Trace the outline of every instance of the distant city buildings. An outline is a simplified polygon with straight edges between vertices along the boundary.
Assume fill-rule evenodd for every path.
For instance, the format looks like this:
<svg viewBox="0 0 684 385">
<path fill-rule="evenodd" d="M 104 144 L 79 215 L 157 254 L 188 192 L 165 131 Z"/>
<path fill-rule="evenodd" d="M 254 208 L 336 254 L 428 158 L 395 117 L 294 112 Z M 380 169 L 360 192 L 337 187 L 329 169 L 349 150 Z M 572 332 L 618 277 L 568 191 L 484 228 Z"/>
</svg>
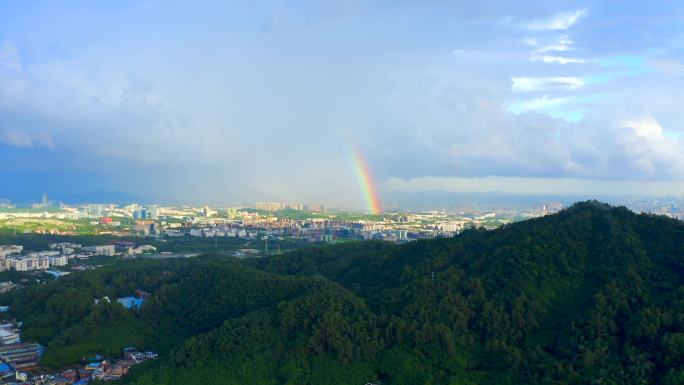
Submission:
<svg viewBox="0 0 684 385">
<path fill-rule="evenodd" d="M 77 234 L 85 232 L 121 236 L 153 237 L 157 239 L 191 237 L 213 238 L 220 237 L 242 238 L 248 241 L 277 238 L 314 242 L 332 242 L 350 240 L 381 240 L 400 243 L 426 238 L 451 237 L 471 227 L 495 228 L 515 221 L 552 214 L 565 207 L 563 202 L 542 200 L 537 204 L 526 208 L 515 205 L 497 204 L 481 208 L 477 205 L 451 209 L 395 212 L 387 210 L 381 215 L 369 216 L 358 210 L 330 210 L 323 204 L 270 201 L 258 201 L 254 205 L 220 208 L 205 205 L 197 207 L 189 206 L 90 204 L 75 206 L 62 206 L 58 209 L 43 210 L 7 209 L 0 211 L 0 224 L 14 231 L 48 234 Z M 45 269 L 49 266 L 63 266 L 65 259 L 60 257 L 82 249 L 66 246 L 59 248 L 60 256 L 44 255 L 30 256 L 20 250 L 0 246 L 0 268 L 13 268 L 21 270 Z M 627 206 L 638 212 L 651 212 L 679 219 L 684 218 L 684 202 L 674 198 L 661 201 L 635 200 Z M 111 249 L 111 245 L 83 247 L 83 255 L 134 255 L 155 252 L 145 248 L 133 247 Z M 46 195 L 39 204 L 50 203 Z"/>
<path fill-rule="evenodd" d="M 322 204 L 291 202 L 261 201 L 255 202 L 253 211 L 248 207 L 214 208 L 210 207 L 144 205 L 134 204 L 119 206 L 112 204 L 90 204 L 73 207 L 67 206 L 47 212 L 22 212 L 0 213 L 0 219 L 5 218 L 11 223 L 44 222 L 50 224 L 65 220 L 68 224 L 60 228 L 50 228 L 48 224 L 35 227 L 31 232 L 44 233 L 69 234 L 70 222 L 86 223 L 93 228 L 92 232 L 112 235 L 163 238 L 196 237 L 210 238 L 221 237 L 231 237 L 249 240 L 275 237 L 314 242 L 334 242 L 340 240 L 382 240 L 401 243 L 417 239 L 454 236 L 468 227 L 496 227 L 514 220 L 516 215 L 520 217 L 545 215 L 553 210 L 544 207 L 524 213 L 499 211 L 448 212 L 444 210 L 436 211 L 403 213 L 386 212 L 382 215 L 370 217 L 357 211 L 330 211 Z M 77 249 L 86 254 L 109 256 L 118 254 L 135 255 L 152 251 L 134 247 L 116 248 L 111 245 L 91 246 L 75 248 L 64 244 L 57 252 L 68 255 Z M 42 260 L 34 261 L 22 257 L 6 266 L 23 270 L 48 267 Z M 49 266 L 58 266 L 64 263 L 64 259 L 46 255 Z M 11 250 L 4 250 L 0 254 L 9 254 Z"/>
<path fill-rule="evenodd" d="M 278 211 L 283 209 L 283 204 L 279 202 L 256 202 L 255 205 L 256 210 L 262 210 L 270 212 Z"/>
<path fill-rule="evenodd" d="M 39 203 L 33 203 L 31 206 L 32 209 L 38 209 L 59 208 L 63 206 L 61 202 L 49 200 L 48 198 L 48 194 L 47 193 L 43 193 L 41 197 L 41 199 Z"/>
<path fill-rule="evenodd" d="M 267 202 L 264 201 L 260 202 L 255 202 L 255 210 L 261 210 L 270 212 L 274 212 L 282 210 L 293 210 L 304 211 L 323 212 L 327 211 L 325 205 L 319 204 L 305 204 L 294 202 L 287 203 L 279 202 Z"/>
<path fill-rule="evenodd" d="M 98 245 L 100 246 L 95 246 L 83 247 L 82 250 L 88 252 L 92 253 L 95 255 L 109 256 L 113 256 L 116 254 L 116 250 L 114 245 Z"/>
<path fill-rule="evenodd" d="M 84 247 L 79 244 L 66 242 L 49 244 L 49 250 L 34 252 L 27 252 L 21 245 L 0 245 L 0 271 L 7 270 L 26 271 L 43 270 L 47 270 L 51 267 L 67 267 L 72 259 L 80 260 L 87 259 L 93 256 L 113 256 L 117 255 L 130 256 L 137 256 L 143 254 L 155 253 L 157 251 L 155 246 L 143 244 L 142 246 L 131 242 L 118 242 L 112 245 L 102 245 L 88 246 Z M 56 277 L 60 277 L 64 273 L 57 270 L 52 271 L 47 271 Z M 0 283 L 0 293 L 5 291 Z"/>
</svg>

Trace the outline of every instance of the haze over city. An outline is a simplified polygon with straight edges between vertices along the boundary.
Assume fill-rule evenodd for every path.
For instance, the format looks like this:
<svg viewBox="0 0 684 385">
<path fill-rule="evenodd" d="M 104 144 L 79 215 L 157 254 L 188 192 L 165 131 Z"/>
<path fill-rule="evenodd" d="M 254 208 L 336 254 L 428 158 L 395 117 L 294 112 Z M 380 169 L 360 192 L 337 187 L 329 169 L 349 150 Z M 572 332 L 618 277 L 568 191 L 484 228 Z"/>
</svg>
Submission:
<svg viewBox="0 0 684 385">
<path fill-rule="evenodd" d="M 367 205 L 357 159 L 364 159 L 370 180 L 381 198 L 393 193 L 434 191 L 598 195 L 683 195 L 684 155 L 680 101 L 684 96 L 682 2 L 438 2 L 337 1 L 259 2 L 73 2 L 64 4 L 52 2 L 1 2 L 0 16 L 0 197 L 18 201 L 37 200 L 41 191 L 68 201 L 139 200 L 164 203 L 223 204 L 260 200 L 300 200 L 361 207 Z"/>
</svg>

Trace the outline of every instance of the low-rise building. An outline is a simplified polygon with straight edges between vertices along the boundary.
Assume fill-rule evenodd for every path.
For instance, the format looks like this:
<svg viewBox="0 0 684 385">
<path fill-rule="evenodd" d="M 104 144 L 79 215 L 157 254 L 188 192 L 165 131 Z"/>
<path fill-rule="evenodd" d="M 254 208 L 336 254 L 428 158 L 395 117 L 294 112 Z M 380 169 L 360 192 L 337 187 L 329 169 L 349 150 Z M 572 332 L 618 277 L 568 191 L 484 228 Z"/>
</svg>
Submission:
<svg viewBox="0 0 684 385">
<path fill-rule="evenodd" d="M 137 255 L 147 253 L 153 253 L 157 251 L 156 247 L 151 245 L 139 245 L 141 246 L 133 247 L 129 247 L 126 252 L 126 254 L 133 255 Z"/>
<path fill-rule="evenodd" d="M 23 250 L 23 246 L 19 245 L 0 245 L 0 259 L 2 259 L 6 258 L 10 255 L 15 254 L 20 254 Z"/>
<path fill-rule="evenodd" d="M 40 345 L 33 343 L 11 343 L 13 344 L 0 345 L 0 358 L 16 370 L 21 369 L 36 367 L 44 349 Z"/>
<path fill-rule="evenodd" d="M 20 336 L 18 331 L 8 328 L 0 328 L 0 344 L 5 345 L 17 343 L 21 342 Z"/>
</svg>

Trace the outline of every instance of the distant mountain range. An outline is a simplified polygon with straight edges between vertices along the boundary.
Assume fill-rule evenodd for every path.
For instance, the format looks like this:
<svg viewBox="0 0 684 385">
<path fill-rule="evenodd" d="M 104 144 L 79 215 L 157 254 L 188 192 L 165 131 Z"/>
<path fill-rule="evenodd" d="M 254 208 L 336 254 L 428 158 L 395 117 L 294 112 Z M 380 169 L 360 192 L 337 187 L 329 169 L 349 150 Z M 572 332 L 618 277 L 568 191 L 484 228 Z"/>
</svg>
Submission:
<svg viewBox="0 0 684 385">
<path fill-rule="evenodd" d="M 549 195 L 517 194 L 501 192 L 485 192 L 471 193 L 440 191 L 426 191 L 424 192 L 387 192 L 383 194 L 383 204 L 386 209 L 405 209 L 423 210 L 467 208 L 485 210 L 510 209 L 526 209 L 546 203 L 556 202 L 569 206 L 578 201 L 597 198 L 593 195 Z M 599 196 L 600 200 L 606 202 L 617 205 L 624 204 L 631 201 L 648 199 L 669 201 L 681 203 L 681 198 L 670 197 L 666 196 L 653 197 L 636 196 L 632 197 L 621 195 L 623 196 Z"/>
</svg>

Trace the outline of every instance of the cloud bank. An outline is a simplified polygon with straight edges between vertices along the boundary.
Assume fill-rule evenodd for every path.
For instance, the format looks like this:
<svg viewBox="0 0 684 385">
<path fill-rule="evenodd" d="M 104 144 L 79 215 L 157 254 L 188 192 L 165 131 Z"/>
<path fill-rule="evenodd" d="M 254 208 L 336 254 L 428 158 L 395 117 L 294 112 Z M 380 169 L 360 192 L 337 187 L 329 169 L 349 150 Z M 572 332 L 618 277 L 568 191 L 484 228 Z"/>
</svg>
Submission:
<svg viewBox="0 0 684 385">
<path fill-rule="evenodd" d="M 429 178 L 467 178 L 488 189 L 485 178 L 507 178 L 526 185 L 536 181 L 568 181 L 600 190 L 595 180 L 623 181 L 614 188 L 636 192 L 684 180 L 684 150 L 680 134 L 683 129 L 678 101 L 684 97 L 682 73 L 680 7 L 676 2 L 647 7 L 635 4 L 617 10 L 596 2 L 496 4 L 390 4 L 302 2 L 288 5 L 272 2 L 219 4 L 199 1 L 194 5 L 123 2 L 116 10 L 99 4 L 0 5 L 0 178 L 21 175 L 32 186 L 50 191 L 56 183 L 39 183 L 46 173 L 81 178 L 89 183 L 57 186 L 68 193 L 68 186 L 119 191 L 164 201 L 226 204 L 261 199 L 292 199 L 356 205 L 363 203 L 351 166 L 352 147 L 361 149 L 385 192 L 402 187 L 403 180 L 433 191 Z M 563 190 L 568 182 L 546 184 Z"/>
</svg>

